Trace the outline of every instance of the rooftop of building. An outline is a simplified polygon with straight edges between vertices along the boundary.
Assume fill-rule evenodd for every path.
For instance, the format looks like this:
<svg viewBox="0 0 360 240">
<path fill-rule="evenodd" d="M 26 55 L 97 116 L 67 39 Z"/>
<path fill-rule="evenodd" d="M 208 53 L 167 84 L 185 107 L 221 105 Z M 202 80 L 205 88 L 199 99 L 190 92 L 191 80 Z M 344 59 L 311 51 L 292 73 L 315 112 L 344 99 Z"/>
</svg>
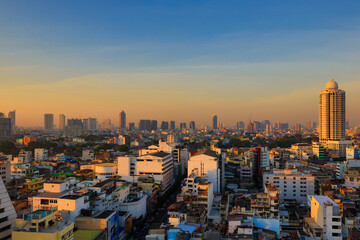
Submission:
<svg viewBox="0 0 360 240">
<path fill-rule="evenodd" d="M 325 206 L 340 206 L 329 197 L 327 196 L 323 196 L 317 195 L 312 197 L 317 201 L 317 203 L 318 201 L 320 205 Z"/>
<path fill-rule="evenodd" d="M 44 192 L 39 194 L 33 197 L 44 198 L 61 198 L 61 197 L 66 195 L 70 192 L 68 191 L 64 192 L 57 193 L 49 192 Z"/>
<path fill-rule="evenodd" d="M 143 155 L 144 156 L 151 156 L 164 158 L 165 157 L 170 156 L 170 154 L 165 152 L 159 151 L 161 152 L 156 152 Z"/>
<path fill-rule="evenodd" d="M 202 150 L 198 152 L 191 156 L 194 156 L 205 155 L 213 157 L 217 157 L 216 151 L 215 153 L 214 151 L 207 149 L 203 149 L 205 150 Z"/>
<path fill-rule="evenodd" d="M 104 211 L 95 216 L 95 218 L 101 219 L 105 219 L 114 214 L 116 212 L 112 211 Z"/>
<path fill-rule="evenodd" d="M 67 195 L 60 197 L 61 199 L 76 200 L 82 197 L 81 195 Z"/>
<path fill-rule="evenodd" d="M 96 187 L 95 188 L 97 187 L 100 188 L 106 185 L 107 184 L 114 182 L 115 180 L 111 178 L 107 179 L 103 181 L 99 182 L 92 187 Z"/>
</svg>

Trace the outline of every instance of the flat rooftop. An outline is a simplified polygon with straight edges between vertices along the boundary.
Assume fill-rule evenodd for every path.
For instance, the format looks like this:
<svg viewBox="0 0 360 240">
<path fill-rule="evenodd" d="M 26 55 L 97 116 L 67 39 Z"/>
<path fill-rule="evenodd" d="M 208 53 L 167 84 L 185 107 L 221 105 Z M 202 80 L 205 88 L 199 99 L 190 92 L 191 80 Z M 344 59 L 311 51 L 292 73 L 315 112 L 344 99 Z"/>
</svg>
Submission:
<svg viewBox="0 0 360 240">
<path fill-rule="evenodd" d="M 312 197 L 318 201 L 320 205 L 325 206 L 331 205 L 334 206 L 340 206 L 330 198 L 327 196 L 314 196 Z"/>
<path fill-rule="evenodd" d="M 81 195 L 64 195 L 66 196 L 62 196 L 61 199 L 65 199 L 74 200 L 78 199 L 82 197 Z"/>
<path fill-rule="evenodd" d="M 114 212 L 115 211 L 104 211 L 102 212 L 98 215 L 94 218 L 102 219 L 105 219 L 112 215 Z"/>
</svg>

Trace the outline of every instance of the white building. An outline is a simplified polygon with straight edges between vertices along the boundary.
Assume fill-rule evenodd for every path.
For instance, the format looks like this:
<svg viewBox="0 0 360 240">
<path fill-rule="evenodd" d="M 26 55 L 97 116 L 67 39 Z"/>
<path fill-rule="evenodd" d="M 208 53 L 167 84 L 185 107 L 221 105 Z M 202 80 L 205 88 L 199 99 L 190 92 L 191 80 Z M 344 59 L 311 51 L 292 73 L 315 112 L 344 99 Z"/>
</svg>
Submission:
<svg viewBox="0 0 360 240">
<path fill-rule="evenodd" d="M 321 143 L 325 145 L 329 149 L 335 150 L 336 154 L 341 157 L 345 157 L 346 151 L 345 133 L 345 91 L 338 89 L 338 84 L 332 78 L 326 85 L 326 89 L 319 93 L 319 139 Z M 338 141 L 340 143 L 335 143 Z"/>
<path fill-rule="evenodd" d="M 289 169 L 280 170 L 282 169 L 274 169 L 272 173 L 265 173 L 263 176 L 264 190 L 268 183 L 272 183 L 279 191 L 279 197 L 280 201 L 287 199 L 295 200 L 299 202 L 307 202 L 307 195 L 313 195 L 314 193 L 315 177 L 313 176 L 299 173 L 295 170 Z"/>
<path fill-rule="evenodd" d="M 136 173 L 137 175 L 136 165 L 137 167 L 137 161 L 136 157 L 131 157 L 127 156 L 125 157 L 119 157 L 117 158 L 118 166 L 118 175 L 123 179 L 126 181 L 131 182 L 136 182 L 137 178 Z"/>
<path fill-rule="evenodd" d="M 38 148 L 34 149 L 34 160 L 37 161 L 44 161 L 48 160 L 48 150 L 41 148 Z"/>
<path fill-rule="evenodd" d="M 190 157 L 188 164 L 188 177 L 192 172 L 194 170 L 198 168 L 199 176 L 206 176 L 209 182 L 213 183 L 214 188 L 214 192 L 221 192 L 224 190 L 225 182 L 225 171 L 224 162 L 221 157 L 216 154 L 216 152 L 207 149 L 199 152 Z"/>
<path fill-rule="evenodd" d="M 89 202 L 85 202 L 85 196 L 69 194 L 69 192 L 57 193 L 49 192 L 45 192 L 35 196 L 31 198 L 31 202 L 33 211 L 40 210 L 49 210 L 53 209 L 54 210 L 65 211 L 69 212 L 72 219 L 80 215 L 81 209 L 85 209 L 89 208 Z"/>
<path fill-rule="evenodd" d="M 151 153 L 137 158 L 136 165 L 136 176 L 152 176 L 155 181 L 161 181 L 161 188 L 162 192 L 166 192 L 174 183 L 175 179 L 174 178 L 174 167 L 173 158 L 170 153 L 160 152 L 154 152 L 156 153 Z"/>
<path fill-rule="evenodd" d="M 311 203 L 311 219 L 305 219 L 304 230 L 312 237 L 316 237 L 317 239 L 336 240 L 342 240 L 341 227 L 341 216 L 340 209 L 339 205 L 332 200 L 332 199 L 327 196 L 312 196 Z M 315 228 L 322 228 L 322 236 L 312 235 L 316 231 L 311 231 Z M 305 224 L 310 222 L 313 224 Z M 315 224 L 312 222 L 314 220 Z"/>
<path fill-rule="evenodd" d="M 0 231 L 0 239 L 11 239 L 11 237 L 12 229 L 15 228 L 16 214 L 15 210 L 12 203 L 5 186 L 2 180 L 0 178 Z"/>
<path fill-rule="evenodd" d="M 118 164 L 114 163 L 102 163 L 100 164 L 95 164 L 85 165 L 81 165 L 80 168 L 81 170 L 86 169 L 90 169 L 94 171 L 95 177 L 96 179 L 103 180 L 117 176 Z"/>
<path fill-rule="evenodd" d="M 18 157 L 23 158 L 24 163 L 30 163 L 32 160 L 32 155 L 31 151 L 29 151 L 21 150 L 19 153 Z"/>
<path fill-rule="evenodd" d="M 45 182 L 43 186 L 44 193 L 45 192 L 56 193 L 62 193 L 70 189 L 70 183 L 67 181 L 52 181 L 48 182 Z"/>
<path fill-rule="evenodd" d="M 137 219 L 143 217 L 145 217 L 147 212 L 146 204 L 147 200 L 147 195 L 140 191 L 140 192 L 129 194 L 124 201 L 120 202 L 120 208 L 119 206 L 120 211 L 125 211 L 130 212 L 133 218 Z"/>
<path fill-rule="evenodd" d="M 10 161 L 7 160 L 7 158 L 4 158 L 0 160 L 0 177 L 5 185 L 7 185 L 11 180 L 11 168 Z"/>
</svg>

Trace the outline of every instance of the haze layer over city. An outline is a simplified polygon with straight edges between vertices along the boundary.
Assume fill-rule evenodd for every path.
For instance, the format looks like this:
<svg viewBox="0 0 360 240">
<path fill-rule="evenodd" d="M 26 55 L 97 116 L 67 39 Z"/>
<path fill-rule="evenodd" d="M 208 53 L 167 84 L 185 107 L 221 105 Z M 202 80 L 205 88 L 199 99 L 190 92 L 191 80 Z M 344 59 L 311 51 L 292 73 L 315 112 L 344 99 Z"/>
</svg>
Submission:
<svg viewBox="0 0 360 240">
<path fill-rule="evenodd" d="M 354 1 L 142 1 L 64 1 L 0 1 L 0 83 L 1 89 L 0 114 L 0 239 L 29 240 L 228 240 L 233 239 L 330 240 L 360 240 L 360 116 L 357 108 L 360 91 L 360 1 Z"/>
<path fill-rule="evenodd" d="M 340 82 L 351 98 L 347 101 L 349 123 L 359 122 L 359 117 L 356 113 L 356 97 L 360 92 L 359 75 L 359 19 L 356 1 L 340 3 L 322 1 L 294 3 L 219 1 L 178 1 L 170 3 L 141 1 L 137 3 L 129 1 L 111 1 L 107 4 L 99 4 L 95 1 L 79 2 L 1 2 L 0 15 L 2 34 L 0 43 L 1 61 L 0 77 L 3 101 L 0 106 L 5 112 L 17 109 L 19 126 L 43 126 L 42 114 L 46 112 L 62 113 L 75 118 L 94 117 L 116 121 L 118 112 L 125 109 L 129 120 L 136 122 L 141 119 L 188 121 L 192 119 L 201 124 L 211 125 L 210 119 L 214 113 L 228 126 L 234 126 L 238 120 L 247 121 L 251 113 L 255 120 L 285 121 L 291 123 L 317 120 L 316 94 L 331 77 Z"/>
</svg>

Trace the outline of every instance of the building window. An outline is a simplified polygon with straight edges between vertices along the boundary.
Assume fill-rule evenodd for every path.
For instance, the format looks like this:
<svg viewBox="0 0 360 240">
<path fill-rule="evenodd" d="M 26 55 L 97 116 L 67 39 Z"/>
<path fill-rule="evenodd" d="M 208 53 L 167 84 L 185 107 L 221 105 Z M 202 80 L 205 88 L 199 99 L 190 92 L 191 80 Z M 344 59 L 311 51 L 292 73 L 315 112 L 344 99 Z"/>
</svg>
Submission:
<svg viewBox="0 0 360 240">
<path fill-rule="evenodd" d="M 0 219 L 0 223 L 2 223 L 8 221 L 8 217 L 5 217 Z"/>
<path fill-rule="evenodd" d="M 41 199 L 41 205 L 49 205 L 49 199 Z"/>
</svg>

